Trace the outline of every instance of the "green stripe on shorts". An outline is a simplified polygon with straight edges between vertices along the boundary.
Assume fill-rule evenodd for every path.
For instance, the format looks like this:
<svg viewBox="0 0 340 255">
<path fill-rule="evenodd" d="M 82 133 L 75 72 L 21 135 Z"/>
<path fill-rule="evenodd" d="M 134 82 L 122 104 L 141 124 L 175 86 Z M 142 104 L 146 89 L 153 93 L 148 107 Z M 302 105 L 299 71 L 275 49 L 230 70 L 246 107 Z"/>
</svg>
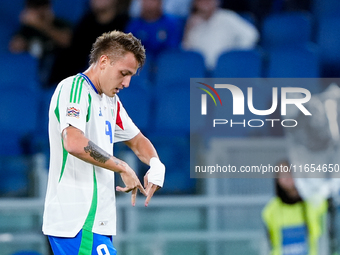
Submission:
<svg viewBox="0 0 340 255">
<path fill-rule="evenodd" d="M 92 253 L 93 239 L 93 235 L 92 231 L 90 231 L 83 229 L 82 231 L 81 244 L 79 250 L 78 255 L 91 255 Z"/>
</svg>

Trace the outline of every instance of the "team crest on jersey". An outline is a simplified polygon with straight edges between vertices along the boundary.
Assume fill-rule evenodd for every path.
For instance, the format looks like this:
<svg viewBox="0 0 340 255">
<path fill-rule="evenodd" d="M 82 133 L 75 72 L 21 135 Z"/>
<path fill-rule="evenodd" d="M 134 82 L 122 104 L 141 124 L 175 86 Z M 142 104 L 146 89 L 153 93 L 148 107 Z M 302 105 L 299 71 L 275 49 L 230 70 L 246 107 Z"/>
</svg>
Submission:
<svg viewBox="0 0 340 255">
<path fill-rule="evenodd" d="M 80 114 L 80 110 L 75 108 L 76 107 L 69 107 L 67 108 L 67 112 L 66 116 L 71 117 L 79 118 Z"/>
</svg>

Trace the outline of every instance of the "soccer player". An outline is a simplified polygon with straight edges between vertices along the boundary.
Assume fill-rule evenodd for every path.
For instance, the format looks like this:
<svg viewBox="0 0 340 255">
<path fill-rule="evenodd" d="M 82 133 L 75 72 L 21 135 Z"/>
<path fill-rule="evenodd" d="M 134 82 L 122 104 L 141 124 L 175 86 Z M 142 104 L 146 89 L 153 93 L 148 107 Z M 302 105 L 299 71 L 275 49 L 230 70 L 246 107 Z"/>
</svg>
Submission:
<svg viewBox="0 0 340 255">
<path fill-rule="evenodd" d="M 43 222 L 43 233 L 48 236 L 54 254 L 117 254 L 111 240 L 116 231 L 116 215 L 114 181 L 114 172 L 119 173 L 126 187 L 116 187 L 117 191 L 132 193 L 131 202 L 134 206 L 138 190 L 146 196 L 145 205 L 146 207 L 155 191 L 161 187 L 164 181 L 165 167 L 158 158 L 156 150 L 148 139 L 142 134 L 129 117 L 117 95 L 119 91 L 129 86 L 131 78 L 144 63 L 145 59 L 145 51 L 140 41 L 131 34 L 115 31 L 104 34 L 97 38 L 90 54 L 90 67 L 84 72 L 67 78 L 59 83 L 51 100 L 49 114 L 50 166 Z M 113 142 L 124 141 L 143 162 L 151 166 L 144 178 L 144 188 L 132 168 L 125 162 L 111 155 L 113 151 Z"/>
</svg>

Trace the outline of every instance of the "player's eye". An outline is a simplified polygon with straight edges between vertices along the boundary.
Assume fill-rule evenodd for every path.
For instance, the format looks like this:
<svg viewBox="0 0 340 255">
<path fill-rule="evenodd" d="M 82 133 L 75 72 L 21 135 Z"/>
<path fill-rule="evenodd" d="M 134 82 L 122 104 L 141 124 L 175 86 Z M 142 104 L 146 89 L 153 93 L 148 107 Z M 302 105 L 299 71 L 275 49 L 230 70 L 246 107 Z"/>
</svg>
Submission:
<svg viewBox="0 0 340 255">
<path fill-rule="evenodd" d="M 127 76 L 128 74 L 129 73 L 121 72 L 122 76 Z"/>
</svg>

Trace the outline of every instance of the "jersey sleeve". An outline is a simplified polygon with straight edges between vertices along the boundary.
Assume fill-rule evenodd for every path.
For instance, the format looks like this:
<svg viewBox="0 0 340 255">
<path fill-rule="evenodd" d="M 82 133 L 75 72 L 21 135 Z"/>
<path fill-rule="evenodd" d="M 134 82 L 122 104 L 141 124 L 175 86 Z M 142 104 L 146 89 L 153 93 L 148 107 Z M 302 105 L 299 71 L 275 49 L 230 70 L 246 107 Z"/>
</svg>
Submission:
<svg viewBox="0 0 340 255">
<path fill-rule="evenodd" d="M 86 133 L 86 121 L 88 112 L 89 98 L 89 94 L 85 85 L 84 84 L 85 81 L 83 77 L 79 76 L 73 76 L 75 77 L 66 80 L 62 86 L 59 92 L 57 104 L 57 108 L 59 112 L 60 133 L 67 127 L 70 125 L 75 127 Z"/>
<path fill-rule="evenodd" d="M 115 129 L 114 140 L 116 142 L 126 141 L 131 139 L 135 137 L 140 131 L 128 115 L 125 109 L 119 99 L 117 101 L 117 112 Z"/>
</svg>

